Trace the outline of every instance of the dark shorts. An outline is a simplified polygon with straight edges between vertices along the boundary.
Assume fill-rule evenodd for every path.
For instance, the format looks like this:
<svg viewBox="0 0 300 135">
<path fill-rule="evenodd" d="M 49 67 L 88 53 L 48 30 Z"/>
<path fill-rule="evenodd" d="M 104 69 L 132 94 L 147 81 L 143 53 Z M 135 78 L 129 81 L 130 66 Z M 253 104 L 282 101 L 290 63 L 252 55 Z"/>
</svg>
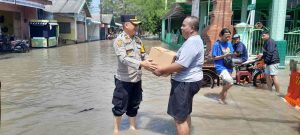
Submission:
<svg viewBox="0 0 300 135">
<path fill-rule="evenodd" d="M 114 91 L 113 96 L 112 103 L 114 106 L 112 109 L 113 114 L 116 116 L 122 116 L 125 112 L 127 116 L 134 117 L 135 117 L 139 108 L 140 103 L 142 100 L 142 94 L 141 81 L 134 83 L 128 82 L 124 82 L 119 80 L 115 78 L 115 85 L 116 87 Z"/>
<path fill-rule="evenodd" d="M 180 82 L 173 80 L 171 80 L 171 89 L 169 101 L 168 105 L 168 109 L 167 113 L 173 117 L 175 119 L 179 121 L 184 121 L 186 120 L 188 115 L 190 115 L 192 111 L 193 97 L 200 89 L 201 87 L 201 81 L 193 82 Z"/>
</svg>

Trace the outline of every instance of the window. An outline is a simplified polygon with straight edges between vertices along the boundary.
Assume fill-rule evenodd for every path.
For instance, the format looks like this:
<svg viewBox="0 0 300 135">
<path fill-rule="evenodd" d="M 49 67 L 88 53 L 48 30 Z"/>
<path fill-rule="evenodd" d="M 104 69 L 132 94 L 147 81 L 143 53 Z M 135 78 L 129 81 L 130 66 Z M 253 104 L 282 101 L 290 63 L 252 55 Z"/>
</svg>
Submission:
<svg viewBox="0 0 300 135">
<path fill-rule="evenodd" d="M 71 23 L 69 22 L 60 22 L 58 23 L 59 25 L 59 33 L 67 34 L 71 33 Z"/>
</svg>

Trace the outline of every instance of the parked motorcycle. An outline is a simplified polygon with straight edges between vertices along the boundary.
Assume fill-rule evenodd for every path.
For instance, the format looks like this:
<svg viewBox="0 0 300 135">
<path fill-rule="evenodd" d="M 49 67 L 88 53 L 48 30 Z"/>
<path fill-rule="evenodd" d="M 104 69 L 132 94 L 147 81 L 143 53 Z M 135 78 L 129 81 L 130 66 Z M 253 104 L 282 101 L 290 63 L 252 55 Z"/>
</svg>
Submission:
<svg viewBox="0 0 300 135">
<path fill-rule="evenodd" d="M 13 52 L 18 53 L 25 53 L 30 51 L 29 44 L 27 40 L 17 40 L 16 39 L 15 44 L 13 48 Z"/>
<path fill-rule="evenodd" d="M 247 61 L 239 65 L 237 65 L 234 67 L 236 70 L 236 84 L 240 84 L 242 79 L 248 82 L 249 83 L 253 83 L 253 86 L 257 87 L 261 87 L 261 86 L 266 84 L 266 80 L 264 72 L 265 66 L 265 62 L 264 64 L 263 60 L 256 58 L 257 59 Z M 219 87 L 220 83 L 220 79 L 221 80 L 217 74 L 213 65 L 214 64 L 204 64 L 203 69 L 203 87 L 209 87 L 213 88 L 215 85 L 216 83 Z"/>
<path fill-rule="evenodd" d="M 12 36 L 6 36 L 2 35 L 1 37 L 0 35 L 0 52 L 4 52 L 21 53 L 25 53 L 30 51 L 29 44 L 27 40 L 14 40 L 14 37 Z"/>
</svg>

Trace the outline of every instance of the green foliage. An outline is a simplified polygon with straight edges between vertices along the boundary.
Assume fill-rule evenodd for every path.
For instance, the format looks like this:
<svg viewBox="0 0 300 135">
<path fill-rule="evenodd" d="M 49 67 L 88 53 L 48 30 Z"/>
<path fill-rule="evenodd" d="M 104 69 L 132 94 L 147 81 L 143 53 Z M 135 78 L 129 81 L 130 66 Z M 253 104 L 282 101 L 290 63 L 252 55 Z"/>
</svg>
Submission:
<svg viewBox="0 0 300 135">
<path fill-rule="evenodd" d="M 122 14 L 134 14 L 138 16 L 138 17 L 142 22 L 141 27 L 143 31 L 147 31 L 149 32 L 156 33 L 160 32 L 161 26 L 161 19 L 166 13 L 171 6 L 175 1 L 176 0 L 168 0 L 168 6 L 166 11 L 165 8 L 165 1 L 167 0 L 102 0 L 102 9 L 103 13 L 113 13 L 118 22 L 118 17 Z"/>
</svg>

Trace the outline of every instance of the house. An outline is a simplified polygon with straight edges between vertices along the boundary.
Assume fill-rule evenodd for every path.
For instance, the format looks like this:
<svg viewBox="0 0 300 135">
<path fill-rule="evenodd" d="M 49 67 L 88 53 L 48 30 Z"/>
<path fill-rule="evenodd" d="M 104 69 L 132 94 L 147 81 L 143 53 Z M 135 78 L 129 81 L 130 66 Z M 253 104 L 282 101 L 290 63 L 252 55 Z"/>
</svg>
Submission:
<svg viewBox="0 0 300 135">
<path fill-rule="evenodd" d="M 108 34 L 112 32 L 113 32 L 115 24 L 114 22 L 113 15 L 114 14 L 101 14 L 101 23 L 100 34 L 100 38 L 101 40 L 105 40 L 106 39 Z"/>
<path fill-rule="evenodd" d="M 18 39 L 29 39 L 29 21 L 38 18 L 38 12 L 39 8 L 41 10 L 45 9 L 46 4 L 47 5 L 51 5 L 53 1 L 49 0 L 0 0 L 0 34 L 13 35 Z"/>
<path fill-rule="evenodd" d="M 100 14 L 98 13 L 94 13 L 91 18 L 87 18 L 87 29 L 88 37 L 88 41 L 91 41 L 100 40 L 100 24 L 101 26 L 100 18 Z"/>
<path fill-rule="evenodd" d="M 53 19 L 58 21 L 59 26 L 60 40 L 67 44 L 70 43 L 74 43 L 85 42 L 88 40 L 87 23 L 88 17 L 91 17 L 91 14 L 85 0 L 55 0 L 52 5 L 48 6 L 46 6 L 46 11 L 52 13 L 53 13 Z"/>
</svg>

